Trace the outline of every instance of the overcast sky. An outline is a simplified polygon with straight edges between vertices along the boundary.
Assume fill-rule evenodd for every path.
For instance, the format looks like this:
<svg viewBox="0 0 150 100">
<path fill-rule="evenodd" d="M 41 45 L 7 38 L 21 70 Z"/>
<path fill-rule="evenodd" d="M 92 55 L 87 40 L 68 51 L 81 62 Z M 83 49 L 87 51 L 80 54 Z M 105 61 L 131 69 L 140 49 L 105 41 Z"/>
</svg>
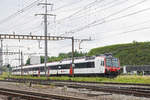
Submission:
<svg viewBox="0 0 150 100">
<path fill-rule="evenodd" d="M 57 15 L 56 19 L 50 15 L 48 18 L 48 29 L 49 35 L 66 36 L 73 36 L 78 39 L 83 39 L 92 38 L 92 41 L 84 42 L 80 45 L 82 49 L 80 51 L 84 52 L 88 52 L 92 48 L 105 46 L 115 44 L 128 43 L 134 41 L 149 41 L 150 33 L 149 35 L 150 27 L 150 0 L 48 0 L 49 2 L 54 4 L 52 12 L 51 9 L 51 5 L 49 8 L 49 13 Z M 0 20 L 0 33 L 7 34 L 7 33 L 11 34 L 15 31 L 15 34 L 30 34 L 30 31 L 34 35 L 44 35 L 43 28 L 44 30 L 43 17 L 41 16 L 35 16 L 35 14 L 43 13 L 44 9 L 42 6 L 36 6 L 40 2 L 45 2 L 42 0 L 1 0 L 0 7 L 0 13 L 1 11 Z M 37 41 L 28 41 L 8 40 L 4 40 L 4 46 L 8 45 L 8 50 L 11 51 L 18 51 L 18 48 L 14 47 L 9 47 L 10 46 L 24 46 L 20 49 L 25 53 L 44 53 L 44 43 L 42 40 L 40 43 L 41 49 L 39 49 L 39 42 Z M 62 52 L 67 52 L 71 51 L 71 40 L 64 40 L 62 41 L 50 41 L 48 46 L 49 56 L 55 56 Z M 12 59 L 8 62 L 14 64 L 14 65 L 19 63 L 13 59 L 17 59 L 17 56 L 13 57 L 6 56 Z M 26 9 L 22 13 L 15 13 L 22 9 L 29 5 L 34 2 L 34 5 Z M 75 49 L 79 51 L 79 42 L 75 42 Z M 25 56 L 25 60 L 26 60 L 28 56 Z M 7 60 L 5 56 L 4 60 Z M 8 17 L 12 15 L 15 16 Z M 6 47 L 3 49 L 6 50 Z M 39 1 L 39 2 L 35 2 L 35 1 Z"/>
</svg>

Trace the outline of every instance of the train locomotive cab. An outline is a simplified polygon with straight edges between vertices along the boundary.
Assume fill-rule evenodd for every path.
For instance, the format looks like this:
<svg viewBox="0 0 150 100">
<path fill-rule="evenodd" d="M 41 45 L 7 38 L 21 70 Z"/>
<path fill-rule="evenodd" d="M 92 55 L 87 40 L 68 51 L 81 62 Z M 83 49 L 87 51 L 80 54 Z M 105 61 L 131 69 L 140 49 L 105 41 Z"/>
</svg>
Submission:
<svg viewBox="0 0 150 100">
<path fill-rule="evenodd" d="M 106 58 L 105 56 L 105 74 L 110 75 L 118 75 L 120 72 L 120 66 L 119 59 L 115 58 L 111 56 L 107 56 Z"/>
</svg>

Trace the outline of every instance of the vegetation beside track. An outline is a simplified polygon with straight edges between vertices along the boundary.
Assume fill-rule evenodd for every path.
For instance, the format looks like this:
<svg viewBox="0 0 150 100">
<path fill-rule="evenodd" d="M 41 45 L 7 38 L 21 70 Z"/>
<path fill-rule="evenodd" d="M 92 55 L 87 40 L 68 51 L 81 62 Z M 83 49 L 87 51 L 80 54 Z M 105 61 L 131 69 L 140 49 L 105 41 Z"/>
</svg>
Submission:
<svg viewBox="0 0 150 100">
<path fill-rule="evenodd" d="M 119 76 L 113 79 L 110 79 L 112 80 L 108 82 L 112 82 L 125 83 L 137 83 L 141 84 L 139 83 L 144 84 L 150 84 L 150 76 L 146 76 L 132 75 L 123 75 Z"/>
<path fill-rule="evenodd" d="M 0 75 L 0 80 L 3 80 L 7 77 L 9 77 L 9 73 L 5 72 L 4 71 L 2 75 Z"/>
<path fill-rule="evenodd" d="M 150 76 L 146 76 L 130 75 L 121 75 L 115 78 L 98 77 L 69 77 L 65 76 L 59 77 L 41 77 L 25 76 L 9 76 L 10 78 L 25 79 L 33 79 L 48 80 L 46 79 L 53 80 L 59 80 L 68 81 L 72 81 L 87 82 L 107 82 L 122 83 L 133 83 L 146 84 L 150 84 Z M 8 76 L 6 75 L 2 75 L 1 77 L 0 75 L 0 79 L 8 78 Z"/>
</svg>

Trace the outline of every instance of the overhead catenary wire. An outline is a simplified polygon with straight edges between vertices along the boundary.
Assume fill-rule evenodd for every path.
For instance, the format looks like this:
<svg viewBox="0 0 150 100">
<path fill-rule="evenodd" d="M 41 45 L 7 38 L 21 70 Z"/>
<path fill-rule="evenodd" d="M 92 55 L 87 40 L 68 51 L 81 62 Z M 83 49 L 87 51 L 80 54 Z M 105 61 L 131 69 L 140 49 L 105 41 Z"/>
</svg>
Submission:
<svg viewBox="0 0 150 100">
<path fill-rule="evenodd" d="M 4 19 L 0 21 L 0 24 L 2 24 L 17 16 L 20 14 L 21 14 L 26 11 L 37 5 L 38 1 L 39 2 L 44 0 L 37 0 L 35 1 L 29 5 L 20 10 L 13 14 Z"/>
<path fill-rule="evenodd" d="M 11 20 L 9 20 L 9 21 L 5 23 L 0 25 L 1 28 L 0 29 L 1 32 L 8 32 L 19 31 L 17 32 L 22 33 L 22 30 L 27 32 L 28 30 L 30 33 L 33 28 L 35 25 L 35 27 L 39 25 L 38 23 L 40 23 L 39 20 L 40 22 L 39 18 L 35 17 L 34 13 L 36 13 L 36 11 L 40 12 L 38 11 L 42 9 L 40 8 L 36 5 L 36 8 L 35 6 L 30 9 L 31 10 L 26 11 L 23 13 L 16 16 Z M 26 27 L 26 31 L 25 29 Z"/>
<path fill-rule="evenodd" d="M 73 1 L 73 2 L 65 4 L 55 9 L 53 9 L 53 11 L 57 11 L 67 7 L 70 6 L 74 5 L 78 3 L 79 3 L 79 2 L 75 1 Z M 80 2 L 82 1 L 83 1 L 85 0 L 80 0 Z M 50 11 L 49 9 L 48 11 Z"/>
<path fill-rule="evenodd" d="M 148 20 L 138 23 L 130 25 L 120 28 L 119 29 L 119 30 L 117 28 L 117 30 L 105 33 L 103 32 L 100 34 L 107 34 L 111 33 L 116 33 L 116 31 L 121 31 L 125 29 L 128 30 L 130 30 L 131 28 L 144 24 L 150 23 L 150 20 Z M 147 26 L 147 28 L 133 29 L 132 28 L 133 32 L 135 31 L 133 30 L 136 30 L 139 31 L 137 30 L 141 31 L 142 29 L 145 30 L 148 28 Z M 111 34 L 110 38 L 112 36 Z M 126 29 L 129 28 L 130 28 L 130 29 Z M 123 32 L 118 32 L 121 33 Z M 116 34 L 112 34 L 114 35 Z M 132 31 L 131 30 L 131 32 L 132 32 Z M 125 31 L 125 33 L 126 33 L 126 32 Z M 106 35 L 106 37 L 107 37 L 107 36 Z M 109 37 L 109 36 L 108 35 L 108 37 Z"/>
<path fill-rule="evenodd" d="M 124 18 L 134 15 L 144 12 L 150 10 L 150 8 L 145 8 L 147 9 L 144 9 L 131 13 L 118 17 L 105 21 L 108 22 L 121 19 Z M 92 26 L 96 26 L 102 23 L 99 23 Z"/>
<path fill-rule="evenodd" d="M 102 41 L 100 42 L 104 44 L 104 42 L 106 46 L 106 42 L 107 43 L 111 44 L 110 43 L 110 39 L 107 38 L 112 38 L 113 37 L 114 38 L 120 36 L 126 35 L 126 34 L 130 33 L 135 34 L 136 31 L 137 32 L 143 31 L 150 30 L 150 27 L 143 27 L 141 28 L 131 29 L 126 31 L 120 32 L 116 32 L 118 33 L 114 32 L 114 34 L 113 34 L 99 38 L 100 41 Z M 115 39 L 115 40 L 119 41 L 121 38 L 122 37 Z M 107 33 L 101 33 L 104 34 L 109 34 Z M 113 40 L 112 40 L 113 42 L 115 41 Z M 96 46 L 98 46 L 97 43 Z M 124 38 L 124 37 L 123 36 L 123 38 Z M 95 42 L 94 41 L 94 43 L 95 43 Z M 107 44 L 107 45 L 108 45 L 109 44 Z M 94 48 L 94 47 L 93 46 L 93 48 Z M 133 33 L 133 32 L 134 32 L 134 33 Z M 108 41 L 109 41 L 109 42 L 108 42 Z"/>
<path fill-rule="evenodd" d="M 124 18 L 134 15 L 141 13 L 145 11 L 146 11 L 150 10 L 150 8 L 145 8 L 147 9 L 144 9 L 131 13 L 118 17 L 110 19 L 111 20 L 106 20 L 105 18 L 105 21 L 99 23 L 89 26 L 88 25 L 88 29 L 89 27 L 93 27 L 101 24 L 107 23 L 112 21 L 119 20 L 123 18 Z M 81 28 L 75 31 L 73 31 L 74 33 L 77 32 L 81 31 L 87 27 L 84 27 L 82 28 Z"/>
<path fill-rule="evenodd" d="M 145 30 L 149 30 L 150 28 L 150 27 L 144 27 L 135 29 L 131 30 L 128 30 L 126 31 L 113 34 L 102 38 L 100 39 L 108 38 L 113 36 L 113 37 L 126 34 L 128 33 L 141 31 Z M 104 32 L 104 34 L 105 34 L 105 33 Z"/>
<path fill-rule="evenodd" d="M 146 30 L 150 29 L 150 27 L 143 27 L 145 28 L 136 29 L 123 32 L 122 33 L 124 34 L 118 33 L 118 35 L 121 34 L 121 35 L 126 34 L 131 32 L 135 32 L 139 31 Z M 124 16 L 122 16 L 123 18 L 129 16 L 137 14 L 148 10 L 150 9 L 148 8 L 140 10 L 139 11 L 128 14 Z M 119 17 L 115 18 L 117 20 Z M 139 24 L 145 23 L 143 22 Z M 132 25 L 130 26 L 134 26 L 136 25 Z M 114 33 L 113 37 L 115 35 Z M 130 27 L 129 25 L 128 27 Z M 112 37 L 111 35 L 110 37 Z M 120 17 L 120 18 L 121 18 L 122 17 Z M 146 22 L 146 21 L 145 20 L 145 22 Z"/>
<path fill-rule="evenodd" d="M 25 23 L 30 24 L 26 22 L 24 23 L 23 24 L 21 23 L 19 26 L 19 24 L 17 25 L 8 24 L 11 25 L 11 28 L 7 27 L 7 28 L 12 29 L 16 29 L 14 28 L 18 26 L 19 27 L 20 27 L 21 24 L 22 27 Z M 21 19 L 22 19 L 22 18 L 21 17 Z M 19 19 L 19 21 L 20 21 L 20 20 Z M 17 22 L 18 22 L 18 21 L 17 20 Z M 32 22 L 32 21 L 31 20 L 31 22 Z M 14 22 L 14 24 L 15 24 L 15 23 Z M 19 28 L 19 29 L 20 29 L 21 28 Z"/>
<path fill-rule="evenodd" d="M 18 22 L 10 24 L 9 23 L 1 27 L 3 27 L 7 26 L 6 29 L 9 30 L 13 30 L 11 29 L 16 30 L 20 29 L 18 30 L 23 29 L 21 28 L 31 24 L 32 23 L 37 22 L 35 24 L 36 26 L 39 22 L 39 20 L 31 17 L 26 17 L 28 18 L 22 18 L 22 20 Z M 12 21 L 15 22 L 15 21 L 16 20 Z M 24 15 L 24 17 L 25 17 L 25 16 Z M 34 19 L 34 20 L 33 21 L 33 19 Z M 32 20 L 32 21 L 31 22 L 31 20 Z M 32 24 L 32 26 L 33 26 L 33 25 Z M 31 26 L 31 28 L 32 28 L 32 27 Z"/>
<path fill-rule="evenodd" d="M 17 26 L 22 25 L 26 23 L 28 22 L 26 22 L 22 24 L 18 24 Z M 13 25 L 13 27 L 12 26 L 11 24 L 11 28 L 16 28 L 14 27 L 17 25 Z M 18 15 L 20 14 L 18 12 L 24 11 L 25 10 L 19 10 L 21 11 L 16 12 L 18 13 Z M 40 2 L 41 1 L 43 0 L 36 0 Z M 18 16 L 15 14 L 17 13 L 13 14 L 12 17 L 14 15 Z M 5 19 L 9 19 L 11 16 L 8 16 L 10 17 Z M 31 5 L 34 3 L 35 3 L 34 1 Z M 28 20 L 31 22 L 33 21 Z M 36 1 L 36 3 L 35 6 L 37 3 Z M 21 18 L 22 19 L 25 17 Z M 27 17 L 27 19 L 28 19 L 28 18 Z M 20 20 L 19 19 L 19 21 L 20 21 Z M 17 22 L 18 22 L 18 21 L 17 20 Z M 7 26 L 7 28 L 8 28 L 8 27 Z M 10 29 L 10 28 L 9 27 L 9 29 Z"/>
<path fill-rule="evenodd" d="M 109 43 L 110 44 L 110 41 L 109 40 L 111 39 L 107 39 L 112 37 L 114 38 L 114 37 L 122 36 L 132 32 L 131 33 L 134 34 L 133 32 L 147 31 L 146 30 L 150 30 L 150 27 L 142 27 L 142 28 L 133 29 L 133 30 L 127 30 L 128 31 L 118 32 L 118 33 L 114 33 L 115 34 L 109 35 L 109 36 L 102 37 L 100 39 L 102 44 L 103 43 L 104 44 L 105 43 L 106 46 L 106 43 Z M 121 37 L 116 39 L 118 41 L 121 39 Z M 110 40 L 114 42 L 114 40 Z M 124 37 L 122 37 L 123 39 Z M 105 33 L 104 33 L 105 34 Z M 108 41 L 109 41 L 109 42 Z M 96 44 L 97 45 L 97 44 Z M 108 45 L 108 44 L 107 45 Z"/>
<path fill-rule="evenodd" d="M 83 9 L 82 8 L 77 11 L 78 13 L 85 10 L 88 10 L 88 8 L 90 8 L 91 9 L 91 7 L 93 7 L 94 5 L 97 5 L 97 7 L 99 7 L 98 4 L 101 4 L 101 6 L 100 7 L 103 7 L 110 4 L 112 4 L 117 1 L 116 0 L 113 0 L 113 1 L 109 2 L 108 3 L 105 3 L 105 5 L 104 4 L 102 4 L 102 2 L 103 0 L 101 0 L 101 2 L 98 3 L 95 3 L 96 1 L 93 2 L 92 3 L 95 3 L 94 5 L 90 5 L 91 3 L 83 7 L 83 8 L 86 8 L 86 9 Z M 71 21 L 68 20 L 68 22 L 74 23 L 72 22 L 73 19 L 72 18 L 74 18 L 75 17 L 76 19 L 79 19 L 82 18 L 83 16 L 78 17 L 79 15 L 74 15 L 74 13 L 70 15 L 70 17 L 66 17 L 64 19 L 67 19 L 67 18 L 70 19 Z M 57 25 L 60 24 L 60 21 L 66 21 L 62 19 L 56 21 L 56 24 L 55 25 L 57 24 Z M 52 23 L 50 27 L 52 27 Z M 106 9 L 109 8 L 108 6 Z M 110 8 L 113 6 L 110 6 Z M 102 9 L 103 10 L 106 8 Z M 122 4 L 123 2 L 121 2 Z M 89 11 L 87 11 L 88 13 Z M 85 17 L 86 15 L 84 15 Z M 125 1 L 123 0 L 125 2 L 126 0 Z M 115 4 L 116 5 L 116 4 Z M 90 6 L 89 5 L 90 5 Z M 113 5 L 114 6 L 114 5 Z M 88 6 L 89 6 L 89 7 Z M 87 8 L 86 7 L 87 7 Z M 72 18 L 71 18 L 72 17 Z M 71 18 L 71 19 L 70 19 Z M 77 22 L 77 21 L 76 21 Z"/>
<path fill-rule="evenodd" d="M 94 13 L 101 12 L 105 10 L 107 10 L 120 5 L 121 4 L 125 4 L 123 3 L 127 2 L 127 0 L 120 2 L 119 3 L 115 0 L 110 2 L 105 5 L 101 5 L 101 7 L 99 9 L 98 7 L 96 11 L 95 9 L 95 12 L 90 13 L 90 11 L 87 15 L 90 15 Z M 86 15 L 84 15 L 75 17 L 77 20 L 77 18 L 81 18 L 82 17 Z M 100 9 L 102 7 L 106 6 L 107 4 L 108 7 Z M 115 4 L 115 2 L 116 2 L 116 3 Z M 114 5 L 111 5 L 112 4 Z"/>
<path fill-rule="evenodd" d="M 89 26 L 90 27 L 96 26 L 97 25 L 102 23 L 97 23 L 97 24 Z M 118 19 L 117 17 L 116 19 Z M 144 0 L 144 1 L 145 1 L 146 0 Z M 107 20 L 107 22 L 108 22 L 108 21 Z"/>
<path fill-rule="evenodd" d="M 75 29 L 69 31 L 71 32 L 75 32 L 73 33 L 81 31 L 85 29 L 93 26 L 97 23 L 100 21 L 103 21 L 99 23 L 100 24 L 106 23 L 105 19 L 106 21 L 106 19 L 118 14 L 119 14 L 129 9 L 134 7 L 147 1 L 148 0 L 143 0 L 141 1 L 126 8 L 120 10 L 105 17 L 94 21 L 82 27 Z M 150 8 L 146 9 L 145 9 L 141 11 L 139 11 L 139 13 L 145 11 L 149 9 Z M 134 14 L 131 14 L 133 13 L 129 14 L 126 16 L 130 16 Z M 133 12 L 136 14 L 138 13 Z M 115 17 L 115 19 L 116 19 L 116 18 Z M 98 25 L 98 24 L 97 24 L 97 25 Z"/>
<path fill-rule="evenodd" d="M 107 3 L 105 5 L 102 5 L 99 8 L 96 9 L 99 9 L 99 10 L 96 11 L 88 14 L 89 15 L 97 12 L 101 12 L 107 9 L 113 8 L 111 8 L 117 6 L 124 3 L 127 2 L 128 0 L 125 0 L 119 3 L 114 4 L 115 2 L 117 2 L 117 0 L 115 0 Z M 71 20 L 78 19 L 84 17 L 85 15 L 81 13 L 80 16 L 79 15 L 78 16 L 77 15 L 73 13 L 73 14 L 71 14 L 70 16 L 68 16 L 57 21 L 57 24 L 60 24 L 60 22 L 66 20 L 66 19 L 70 19 L 71 18 Z M 82 11 L 82 9 L 78 10 L 77 12 L 79 13 L 80 12 Z M 108 7 L 100 9 L 102 7 L 108 6 Z M 83 9 L 83 10 L 87 10 L 87 9 Z M 112 6 L 111 4 L 113 4 Z M 87 12 L 89 12 L 88 10 Z M 98 4 L 98 3 L 97 4 Z M 109 6 L 110 5 L 110 6 Z M 81 10 L 81 11 L 80 10 Z M 81 14 L 82 14 L 82 15 Z"/>
<path fill-rule="evenodd" d="M 92 6 L 94 5 L 92 4 L 96 4 L 97 6 L 97 4 L 102 2 L 103 1 L 105 0 L 96 0 L 88 4 L 82 8 L 68 16 L 57 21 L 57 23 L 61 23 L 60 22 L 72 17 L 76 15 L 80 12 L 85 10 L 86 9 L 87 9 Z"/>
<path fill-rule="evenodd" d="M 116 6 L 120 6 L 119 5 L 124 3 L 128 1 L 127 0 L 117 3 L 114 4 L 113 3 L 115 2 L 110 1 L 112 2 L 107 3 L 107 5 L 112 4 L 112 5 L 111 5 L 106 8 L 104 8 L 97 11 L 101 12 L 99 11 L 105 11 L 103 10 L 109 9 Z M 69 31 L 71 32 L 67 32 L 60 35 L 65 35 L 67 33 L 74 33 L 74 31 Z M 74 17 L 77 19 L 84 17 L 82 16 L 78 17 Z M 56 23 L 59 24 L 61 23 Z M 103 4 L 102 6 L 104 6 Z M 73 20 L 72 18 L 71 20 Z M 115 0 L 115 1 L 116 1 L 117 0 Z M 88 12 L 89 12 L 89 11 L 88 10 Z M 89 15 L 90 15 L 90 14 L 89 13 Z M 85 15 L 84 14 L 84 16 L 85 16 Z M 104 18 L 103 17 L 103 19 L 104 19 Z M 59 22 L 59 21 L 58 20 L 58 22 Z"/>
</svg>

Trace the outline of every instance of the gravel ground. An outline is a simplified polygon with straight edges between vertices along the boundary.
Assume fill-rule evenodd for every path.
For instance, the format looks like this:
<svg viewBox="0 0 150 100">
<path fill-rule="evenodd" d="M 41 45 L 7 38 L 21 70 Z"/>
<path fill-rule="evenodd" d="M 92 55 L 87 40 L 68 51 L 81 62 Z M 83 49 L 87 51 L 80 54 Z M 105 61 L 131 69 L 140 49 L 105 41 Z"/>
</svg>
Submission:
<svg viewBox="0 0 150 100">
<path fill-rule="evenodd" d="M 32 88 L 31 86 L 30 88 L 28 83 L 25 84 L 21 83 L 12 83 L 4 82 L 0 82 L 0 88 L 5 88 L 3 87 L 10 89 L 16 89 L 28 91 L 37 92 L 49 94 L 65 95 L 78 97 L 82 98 L 86 98 L 88 100 L 150 100 L 150 98 L 146 98 L 140 97 L 129 96 L 123 95 L 115 94 L 100 92 L 92 91 L 85 89 L 79 89 L 67 88 L 66 86 L 62 87 L 57 87 L 53 84 L 52 84 L 48 86 L 40 85 L 36 84 L 38 85 L 32 85 Z M 0 100 L 7 100 L 7 97 L 5 96 L 1 96 L 0 94 Z M 21 100 L 16 98 L 14 99 L 12 100 Z"/>
<path fill-rule="evenodd" d="M 0 95 L 0 100 L 7 100 L 7 96 Z"/>
</svg>

